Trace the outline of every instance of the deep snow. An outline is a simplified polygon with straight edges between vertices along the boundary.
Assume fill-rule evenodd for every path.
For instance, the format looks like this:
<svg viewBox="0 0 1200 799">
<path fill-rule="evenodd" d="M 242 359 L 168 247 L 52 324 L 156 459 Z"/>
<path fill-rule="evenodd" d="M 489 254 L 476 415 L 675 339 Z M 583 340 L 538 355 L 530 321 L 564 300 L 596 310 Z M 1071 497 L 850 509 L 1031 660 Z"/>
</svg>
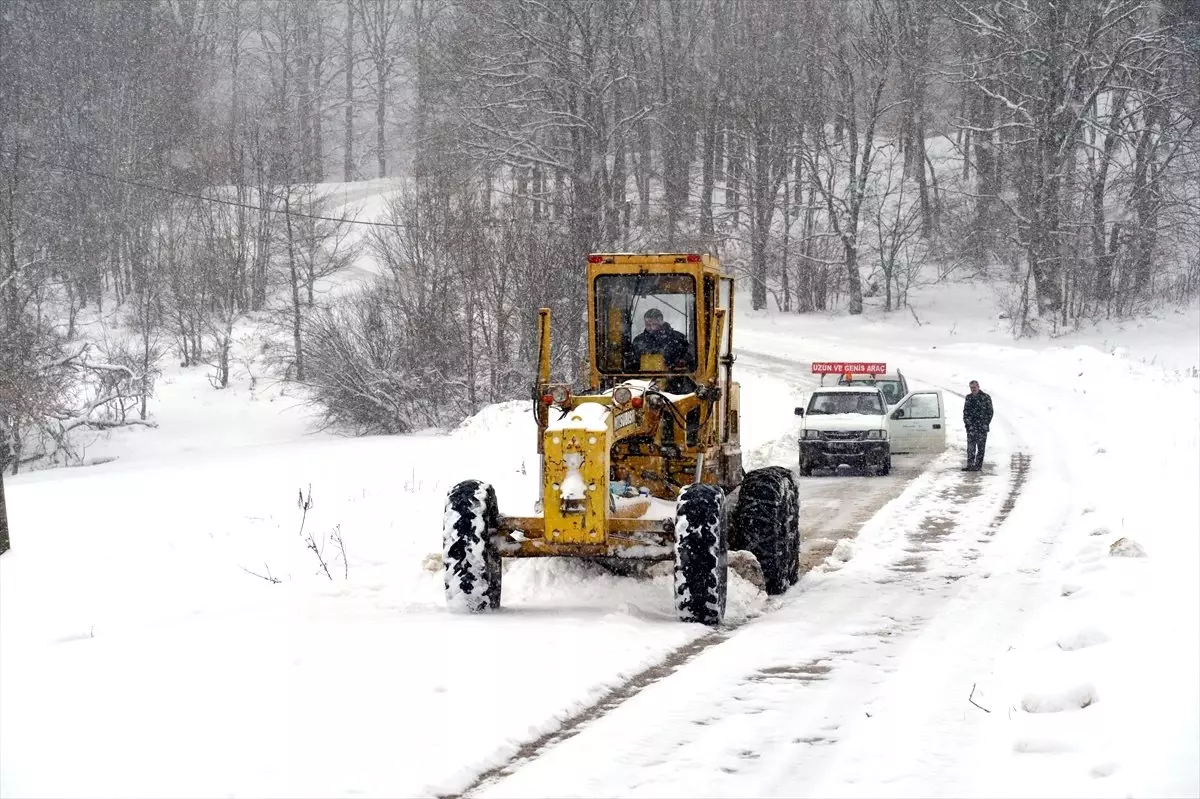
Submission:
<svg viewBox="0 0 1200 799">
<path fill-rule="evenodd" d="M 854 504 L 866 477 L 802 478 L 802 496 L 829 527 L 854 531 L 781 602 L 769 602 L 746 581 L 733 577 L 728 636 L 609 712 L 477 792 L 489 795 L 1197 796 L 1200 792 L 1200 501 L 1200 309 L 1038 341 L 1013 342 L 988 290 L 950 284 L 913 293 L 915 313 L 794 315 L 740 311 L 737 323 L 748 466 L 795 463 L 792 408 L 812 384 L 809 360 L 881 360 L 903 369 L 914 387 L 943 387 L 950 416 L 950 452 L 897 480 L 859 530 L 833 507 Z M 611 690 L 709 631 L 673 621 L 668 575 L 622 579 L 571 561 L 509 563 L 502 613 L 478 618 L 448 614 L 430 557 L 438 552 L 445 491 L 463 477 L 493 481 L 506 511 L 522 512 L 536 496 L 533 430 L 526 402 L 489 407 L 454 431 L 354 440 L 308 434 L 305 410 L 277 386 L 236 374 L 233 389 L 215 393 L 200 370 L 171 369 L 154 410 L 159 429 L 121 431 L 88 451 L 116 461 L 5 478 L 14 548 L 0 559 L 0 796 L 416 796 L 457 792 Z M 994 397 L 997 415 L 983 475 L 962 474 L 961 392 L 972 378 Z M 301 533 L 298 489 L 314 497 Z M 305 542 L 309 533 L 329 564 L 330 580 Z"/>
</svg>

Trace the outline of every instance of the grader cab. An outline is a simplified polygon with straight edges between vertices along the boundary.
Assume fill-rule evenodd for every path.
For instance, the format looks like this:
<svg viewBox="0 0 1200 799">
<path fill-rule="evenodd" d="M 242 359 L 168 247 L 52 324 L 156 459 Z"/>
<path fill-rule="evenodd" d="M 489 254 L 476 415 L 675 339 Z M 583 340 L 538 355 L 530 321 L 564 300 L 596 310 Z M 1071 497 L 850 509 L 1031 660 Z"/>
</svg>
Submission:
<svg viewBox="0 0 1200 799">
<path fill-rule="evenodd" d="M 550 379 L 550 310 L 539 310 L 539 358 L 535 405 L 541 485 L 535 516 L 501 514 L 493 486 L 478 480 L 463 480 L 448 493 L 444 517 L 443 560 L 446 596 L 450 609 L 474 612 L 500 608 L 503 558 L 566 556 L 612 560 L 674 561 L 674 602 L 679 620 L 715 625 L 723 620 L 726 602 L 729 550 L 747 550 L 759 561 L 768 594 L 782 594 L 799 576 L 798 498 L 795 477 L 784 467 L 767 467 L 746 473 L 741 464 L 739 384 L 733 380 L 733 280 L 710 254 L 678 253 L 636 254 L 598 253 L 587 257 L 589 361 L 588 387 L 582 394 Z"/>
</svg>

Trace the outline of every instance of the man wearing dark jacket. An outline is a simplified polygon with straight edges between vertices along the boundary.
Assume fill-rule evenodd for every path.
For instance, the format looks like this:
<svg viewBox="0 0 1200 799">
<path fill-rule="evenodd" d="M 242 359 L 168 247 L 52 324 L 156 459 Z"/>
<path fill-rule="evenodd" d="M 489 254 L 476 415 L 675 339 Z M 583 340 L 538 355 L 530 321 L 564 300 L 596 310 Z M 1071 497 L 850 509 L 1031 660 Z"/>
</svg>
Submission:
<svg viewBox="0 0 1200 799">
<path fill-rule="evenodd" d="M 963 467 L 964 471 L 981 471 L 987 436 L 993 416 L 993 405 L 990 396 L 980 390 L 978 380 L 969 382 L 969 393 L 964 402 L 963 420 L 967 435 L 967 465 Z"/>
<path fill-rule="evenodd" d="M 667 370 L 684 370 L 692 368 L 690 347 L 685 335 L 664 322 L 662 312 L 654 307 L 644 313 L 644 331 L 633 339 L 632 344 L 635 369 L 639 368 L 641 356 L 649 354 L 662 354 Z"/>
</svg>

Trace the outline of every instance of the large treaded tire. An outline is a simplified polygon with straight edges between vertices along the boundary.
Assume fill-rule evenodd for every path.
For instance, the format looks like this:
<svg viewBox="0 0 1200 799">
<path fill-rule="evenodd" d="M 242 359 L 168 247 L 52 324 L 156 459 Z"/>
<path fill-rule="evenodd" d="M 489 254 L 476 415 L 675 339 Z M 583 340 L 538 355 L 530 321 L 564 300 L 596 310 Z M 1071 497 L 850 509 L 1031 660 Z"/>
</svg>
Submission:
<svg viewBox="0 0 1200 799">
<path fill-rule="evenodd" d="M 455 612 L 476 612 L 499 609 L 501 604 L 502 568 L 501 556 L 490 537 L 498 522 L 498 507 L 494 489 L 490 484 L 476 480 L 466 480 L 455 485 L 448 494 L 445 506 L 443 525 L 443 556 L 445 595 L 448 609 Z"/>
<path fill-rule="evenodd" d="M 739 497 L 732 515 L 732 537 L 737 548 L 749 551 L 759 560 L 768 596 L 781 594 L 798 581 L 800 540 L 798 488 L 794 477 L 788 468 L 771 466 L 752 471 L 746 475 L 739 489 Z"/>
<path fill-rule="evenodd" d="M 677 615 L 680 620 L 714 626 L 723 622 L 727 601 L 728 567 L 727 516 L 724 491 L 718 486 L 707 484 L 692 484 L 685 487 L 678 496 L 675 529 L 675 553 L 674 590 Z"/>
</svg>

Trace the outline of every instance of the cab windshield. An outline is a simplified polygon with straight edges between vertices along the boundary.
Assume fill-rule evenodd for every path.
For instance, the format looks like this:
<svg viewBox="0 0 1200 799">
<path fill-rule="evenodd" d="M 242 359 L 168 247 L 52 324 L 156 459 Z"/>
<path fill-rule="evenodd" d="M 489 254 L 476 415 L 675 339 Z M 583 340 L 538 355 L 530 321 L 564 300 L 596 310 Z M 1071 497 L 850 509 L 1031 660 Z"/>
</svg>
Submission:
<svg viewBox="0 0 1200 799">
<path fill-rule="evenodd" d="M 690 372 L 696 365 L 696 285 L 691 275 L 641 275 L 599 275 L 595 282 L 595 318 L 598 365 L 600 372 L 630 374 L 645 373 Z"/>
<path fill-rule="evenodd" d="M 879 395 L 875 393 L 860 392 L 848 393 L 818 392 L 812 395 L 807 411 L 807 415 L 836 414 L 848 414 L 881 415 L 883 410 Z"/>
</svg>

